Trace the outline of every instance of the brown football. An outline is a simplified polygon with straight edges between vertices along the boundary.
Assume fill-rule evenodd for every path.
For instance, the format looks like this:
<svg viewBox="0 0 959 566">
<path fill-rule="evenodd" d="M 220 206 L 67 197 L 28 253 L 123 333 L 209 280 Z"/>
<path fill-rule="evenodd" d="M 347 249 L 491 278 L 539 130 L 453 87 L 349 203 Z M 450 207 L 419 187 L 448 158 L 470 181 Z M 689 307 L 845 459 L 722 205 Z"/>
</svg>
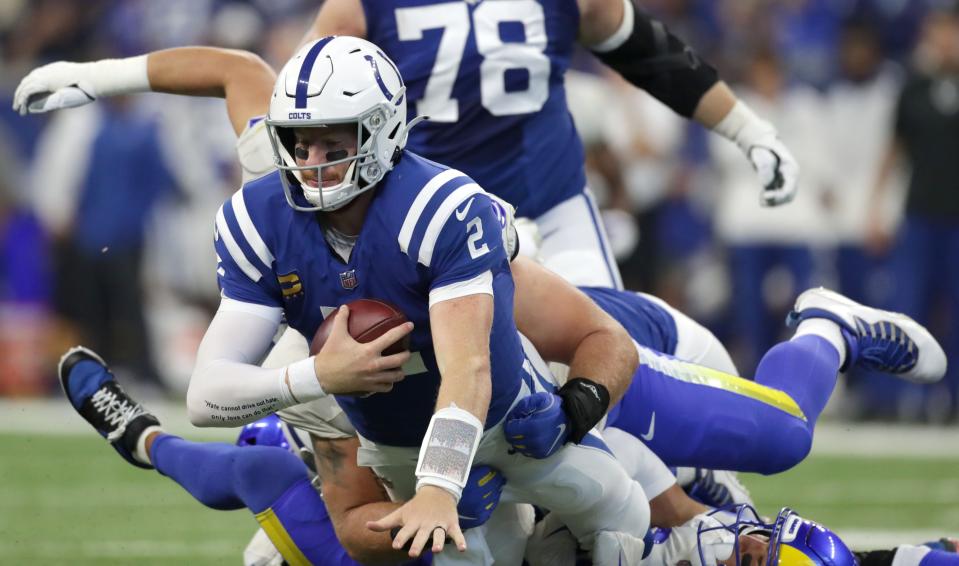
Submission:
<svg viewBox="0 0 959 566">
<path fill-rule="evenodd" d="M 358 299 L 347 304 L 350 310 L 348 325 L 349 334 L 358 342 L 365 343 L 375 340 L 389 330 L 404 323 L 409 319 L 396 307 L 386 302 L 373 299 Z M 326 318 L 316 332 L 310 346 L 311 355 L 318 353 L 327 339 L 331 331 L 335 313 Z M 410 336 L 406 335 L 400 340 L 387 348 L 382 354 L 387 355 L 401 352 L 410 349 Z"/>
</svg>

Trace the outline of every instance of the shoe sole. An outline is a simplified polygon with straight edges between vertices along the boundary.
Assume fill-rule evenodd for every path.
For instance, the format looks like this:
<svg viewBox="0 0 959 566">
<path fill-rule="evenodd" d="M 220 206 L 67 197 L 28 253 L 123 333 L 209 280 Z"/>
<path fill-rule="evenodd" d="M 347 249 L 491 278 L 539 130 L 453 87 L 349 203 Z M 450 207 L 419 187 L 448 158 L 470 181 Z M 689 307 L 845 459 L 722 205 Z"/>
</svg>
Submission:
<svg viewBox="0 0 959 566">
<path fill-rule="evenodd" d="M 880 316 L 872 319 L 860 315 L 864 322 L 871 324 L 880 321 L 887 321 L 899 327 L 906 337 L 913 342 L 918 351 L 916 364 L 908 371 L 891 374 L 915 383 L 925 384 L 937 382 L 945 375 L 946 357 L 942 347 L 926 328 L 907 315 L 866 306 L 856 302 L 836 292 L 821 287 L 803 292 L 796 300 L 794 311 L 798 313 L 812 309 L 816 309 L 828 312 L 841 319 L 849 331 L 859 334 L 855 319 L 849 320 L 842 314 L 832 311 L 837 306 L 843 309 L 878 312 Z M 932 367 L 942 365 L 942 372 L 933 372 Z M 851 311 L 847 316 L 857 316 Z"/>
</svg>

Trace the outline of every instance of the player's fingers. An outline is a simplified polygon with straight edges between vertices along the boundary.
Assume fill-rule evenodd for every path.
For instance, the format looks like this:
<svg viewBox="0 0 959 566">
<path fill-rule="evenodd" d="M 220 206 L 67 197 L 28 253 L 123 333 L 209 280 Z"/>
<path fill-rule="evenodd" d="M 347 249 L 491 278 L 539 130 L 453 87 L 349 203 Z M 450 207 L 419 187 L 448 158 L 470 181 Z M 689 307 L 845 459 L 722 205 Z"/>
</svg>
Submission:
<svg viewBox="0 0 959 566">
<path fill-rule="evenodd" d="M 401 370 L 388 370 L 386 371 L 378 372 L 371 377 L 371 380 L 379 384 L 389 385 L 391 386 L 398 382 L 403 380 L 405 376 Z"/>
<path fill-rule="evenodd" d="M 349 307 L 346 305 L 342 305 L 334 314 L 333 325 L 330 332 L 331 336 L 335 334 L 348 334 L 348 324 L 350 313 Z"/>
<path fill-rule="evenodd" d="M 397 550 L 404 549 L 411 550 L 414 541 L 414 537 L 417 533 L 417 529 L 411 525 L 402 526 L 393 539 L 392 547 Z"/>
<path fill-rule="evenodd" d="M 442 552 L 446 539 L 447 533 L 445 529 L 441 527 L 437 527 L 433 529 L 432 536 L 432 547 L 431 549 L 433 553 L 437 553 Z"/>
<path fill-rule="evenodd" d="M 458 522 L 454 522 L 450 527 L 447 534 L 460 552 L 465 552 L 467 548 L 465 537 L 459 526 Z"/>
<path fill-rule="evenodd" d="M 405 364 L 411 358 L 411 353 L 407 351 L 383 356 L 378 360 L 379 367 L 388 369 L 399 368 Z"/>
<path fill-rule="evenodd" d="M 376 351 L 381 352 L 389 347 L 411 332 L 413 328 L 413 322 L 407 322 L 403 324 L 392 328 L 376 339 L 370 342 L 370 345 L 377 350 Z"/>
<path fill-rule="evenodd" d="M 437 529 L 431 529 L 425 526 L 418 529 L 409 550 L 408 555 L 412 558 L 418 558 L 422 552 L 423 548 L 429 540 L 432 532 Z"/>
<path fill-rule="evenodd" d="M 374 382 L 368 385 L 369 394 L 376 393 L 387 393 L 393 390 L 394 384 L 392 381 L 380 381 L 378 382 Z"/>
<path fill-rule="evenodd" d="M 399 512 L 399 508 L 393 512 L 378 520 L 374 521 L 366 521 L 366 528 L 375 532 L 386 532 L 395 527 L 402 526 L 402 521 Z"/>
</svg>

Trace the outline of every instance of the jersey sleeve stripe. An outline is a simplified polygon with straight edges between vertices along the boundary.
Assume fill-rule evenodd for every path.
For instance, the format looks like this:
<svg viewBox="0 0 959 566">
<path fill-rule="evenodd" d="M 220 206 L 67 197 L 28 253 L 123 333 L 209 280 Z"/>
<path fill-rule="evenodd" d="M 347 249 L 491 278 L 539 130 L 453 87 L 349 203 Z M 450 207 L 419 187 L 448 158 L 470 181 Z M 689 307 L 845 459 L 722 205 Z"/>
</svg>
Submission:
<svg viewBox="0 0 959 566">
<path fill-rule="evenodd" d="M 224 243 L 228 252 L 233 260 L 240 268 L 252 281 L 257 282 L 262 278 L 262 274 L 252 264 L 245 256 L 234 238 L 226 221 L 222 206 L 217 213 L 216 220 L 217 233 Z"/>
<path fill-rule="evenodd" d="M 454 179 L 465 176 L 462 172 L 452 169 L 448 169 L 432 178 L 419 192 L 416 197 L 405 218 L 398 237 L 398 241 L 401 249 L 405 254 L 408 251 L 414 230 L 424 210 L 436 192 L 440 190 L 445 184 Z"/>
<path fill-rule="evenodd" d="M 429 307 L 431 308 L 436 304 L 445 301 L 477 294 L 483 294 L 494 295 L 493 288 L 493 278 L 491 272 L 488 270 L 469 280 L 456 282 L 444 286 L 431 289 L 429 293 Z"/>
<path fill-rule="evenodd" d="M 450 193 L 441 204 L 431 219 L 422 240 L 419 250 L 418 261 L 426 267 L 430 266 L 435 245 L 438 238 L 445 224 L 458 205 L 462 204 L 468 197 L 485 192 L 475 183 L 470 183 L 459 187 Z"/>
<path fill-rule="evenodd" d="M 261 237 L 254 224 L 250 216 L 246 206 L 243 194 L 244 190 L 238 190 L 232 197 L 232 207 L 242 234 L 245 238 L 256 255 L 265 266 L 271 267 L 274 261 L 274 257 Z"/>
</svg>

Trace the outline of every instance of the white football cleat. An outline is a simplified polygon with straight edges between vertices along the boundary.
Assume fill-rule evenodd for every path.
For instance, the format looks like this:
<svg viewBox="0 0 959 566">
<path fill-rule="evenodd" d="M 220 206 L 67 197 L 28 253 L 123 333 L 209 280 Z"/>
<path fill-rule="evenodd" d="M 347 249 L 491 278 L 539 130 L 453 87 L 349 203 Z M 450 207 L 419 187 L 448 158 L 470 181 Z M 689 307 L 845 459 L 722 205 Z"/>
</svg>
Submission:
<svg viewBox="0 0 959 566">
<path fill-rule="evenodd" d="M 798 297 L 793 310 L 787 318 L 787 323 L 792 326 L 808 318 L 825 318 L 838 324 L 849 348 L 845 367 L 855 364 L 866 369 L 887 372 L 916 383 L 932 383 L 940 380 L 945 374 L 947 362 L 943 349 L 927 329 L 906 315 L 864 306 L 838 293 L 822 288 L 806 290 Z"/>
</svg>

